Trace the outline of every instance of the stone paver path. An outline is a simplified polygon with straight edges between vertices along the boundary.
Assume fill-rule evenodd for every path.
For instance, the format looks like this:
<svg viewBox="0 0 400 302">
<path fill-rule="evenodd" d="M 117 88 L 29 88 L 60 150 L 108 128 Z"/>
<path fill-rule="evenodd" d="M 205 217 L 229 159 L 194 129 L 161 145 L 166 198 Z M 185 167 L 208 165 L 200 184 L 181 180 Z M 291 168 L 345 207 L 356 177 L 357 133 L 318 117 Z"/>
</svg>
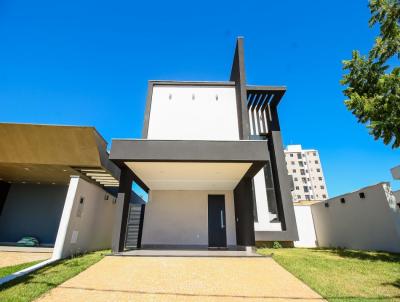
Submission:
<svg viewBox="0 0 400 302">
<path fill-rule="evenodd" d="M 44 260 L 48 259 L 52 257 L 52 254 L 50 253 L 45 252 L 41 253 L 33 252 L 16 252 L 0 251 L 0 267 L 12 266 L 24 263 L 40 260 Z"/>
<path fill-rule="evenodd" d="M 324 301 L 321 297 L 307 286 L 285 270 L 270 258 L 214 258 L 174 257 L 128 257 L 108 256 L 82 273 L 62 284 L 40 298 L 39 302 L 72 301 L 76 302 L 83 301 L 97 302 L 108 301 Z"/>
</svg>

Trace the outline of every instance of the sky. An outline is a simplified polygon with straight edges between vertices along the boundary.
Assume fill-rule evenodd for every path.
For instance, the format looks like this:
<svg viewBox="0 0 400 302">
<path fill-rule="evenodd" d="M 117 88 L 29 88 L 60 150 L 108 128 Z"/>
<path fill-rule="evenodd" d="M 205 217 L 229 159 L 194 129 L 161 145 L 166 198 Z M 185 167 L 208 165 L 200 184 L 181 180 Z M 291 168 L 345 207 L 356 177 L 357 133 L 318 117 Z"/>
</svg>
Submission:
<svg viewBox="0 0 400 302">
<path fill-rule="evenodd" d="M 320 0 L 243 1 L 39 1 L 0 0 L 0 122 L 55 124 L 95 126 L 110 145 L 112 138 L 140 138 L 148 80 L 198 80 L 223 81 L 229 78 L 236 37 L 243 36 L 245 40 L 245 59 L 248 84 L 287 86 L 287 92 L 278 107 L 284 144 L 300 144 L 305 148 L 319 149 L 329 195 L 335 196 L 383 181 L 391 181 L 390 168 L 400 164 L 400 150 L 395 150 L 370 136 L 365 126 L 360 124 L 344 105 L 343 88 L 339 82 L 343 74 L 341 60 L 350 58 L 352 49 L 359 49 L 363 54 L 368 52 L 378 31 L 368 27 L 369 12 L 367 1 L 353 0 L 324 1 Z M 400 189 L 400 181 L 392 181 L 393 188 Z"/>
</svg>

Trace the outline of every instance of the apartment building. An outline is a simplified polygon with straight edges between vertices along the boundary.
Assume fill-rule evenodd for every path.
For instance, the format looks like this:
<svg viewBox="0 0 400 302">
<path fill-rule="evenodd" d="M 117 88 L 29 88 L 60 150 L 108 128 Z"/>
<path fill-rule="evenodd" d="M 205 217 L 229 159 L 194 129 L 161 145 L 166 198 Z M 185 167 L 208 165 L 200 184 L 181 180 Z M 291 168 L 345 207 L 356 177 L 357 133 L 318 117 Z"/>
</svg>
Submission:
<svg viewBox="0 0 400 302">
<path fill-rule="evenodd" d="M 324 200 L 328 198 L 328 194 L 319 154 L 317 150 L 313 149 L 302 149 L 302 145 L 288 145 L 285 151 L 284 149 L 288 173 L 293 177 L 294 190 L 292 192 L 293 202 L 298 202 L 304 200 Z"/>
</svg>

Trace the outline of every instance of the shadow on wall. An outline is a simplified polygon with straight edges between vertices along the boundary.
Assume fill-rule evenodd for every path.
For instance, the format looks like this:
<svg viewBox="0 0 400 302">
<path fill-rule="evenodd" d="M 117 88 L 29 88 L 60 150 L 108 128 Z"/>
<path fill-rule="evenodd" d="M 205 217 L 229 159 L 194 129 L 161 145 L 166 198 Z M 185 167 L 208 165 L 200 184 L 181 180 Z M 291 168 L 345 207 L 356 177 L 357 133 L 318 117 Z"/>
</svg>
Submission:
<svg viewBox="0 0 400 302">
<path fill-rule="evenodd" d="M 315 249 L 315 251 L 322 250 L 326 251 L 344 258 L 353 258 L 362 260 L 375 261 L 392 262 L 399 263 L 400 261 L 400 254 L 383 252 L 360 251 L 356 250 L 350 250 L 338 248 L 337 249 L 325 248 L 318 248 L 320 249 Z M 400 279 L 396 281 L 397 283 Z"/>
</svg>

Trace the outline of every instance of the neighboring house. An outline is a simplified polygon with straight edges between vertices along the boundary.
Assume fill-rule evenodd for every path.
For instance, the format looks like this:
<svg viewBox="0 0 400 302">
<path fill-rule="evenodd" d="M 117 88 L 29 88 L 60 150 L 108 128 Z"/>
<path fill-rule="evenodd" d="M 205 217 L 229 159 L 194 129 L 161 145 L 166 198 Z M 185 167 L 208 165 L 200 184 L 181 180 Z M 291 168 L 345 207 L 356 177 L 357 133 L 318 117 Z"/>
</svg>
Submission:
<svg viewBox="0 0 400 302">
<path fill-rule="evenodd" d="M 296 202 L 307 200 L 316 201 L 324 200 L 328 198 L 328 194 L 324 176 L 323 173 L 321 162 L 318 151 L 314 149 L 302 149 L 301 145 L 288 145 L 284 151 L 289 175 L 293 177 L 294 190 L 292 192 L 293 201 Z"/>
<path fill-rule="evenodd" d="M 296 218 L 298 222 L 299 236 L 299 241 L 295 242 L 295 246 L 304 247 L 310 247 L 314 246 L 325 247 L 338 247 L 365 250 L 377 250 L 393 252 L 400 252 L 400 204 L 399 204 L 390 188 L 389 183 L 384 182 L 369 186 L 353 192 L 338 196 L 322 202 L 313 203 L 309 205 L 300 204 L 295 206 Z"/>
<path fill-rule="evenodd" d="M 0 245 L 15 245 L 18 240 L 25 236 L 32 236 L 38 239 L 41 246 L 53 248 L 53 258 L 61 258 L 77 253 L 110 247 L 114 217 L 116 193 L 119 183 L 119 168 L 108 159 L 107 144 L 93 127 L 35 125 L 0 123 Z"/>
<path fill-rule="evenodd" d="M 129 213 L 128 206 L 133 182 L 148 193 L 148 201 L 145 207 L 143 222 L 140 226 L 141 244 L 137 247 L 190 247 L 201 248 L 254 247 L 256 241 L 297 241 L 297 230 L 290 190 L 290 180 L 287 172 L 278 117 L 277 107 L 287 88 L 274 86 L 251 86 L 246 83 L 243 48 L 243 40 L 238 38 L 229 82 L 217 82 L 149 81 L 143 135 L 142 139 L 125 139 L 113 140 L 109 158 L 120 167 L 121 173 L 113 240 L 113 252 L 125 251 L 126 229 Z"/>
</svg>

